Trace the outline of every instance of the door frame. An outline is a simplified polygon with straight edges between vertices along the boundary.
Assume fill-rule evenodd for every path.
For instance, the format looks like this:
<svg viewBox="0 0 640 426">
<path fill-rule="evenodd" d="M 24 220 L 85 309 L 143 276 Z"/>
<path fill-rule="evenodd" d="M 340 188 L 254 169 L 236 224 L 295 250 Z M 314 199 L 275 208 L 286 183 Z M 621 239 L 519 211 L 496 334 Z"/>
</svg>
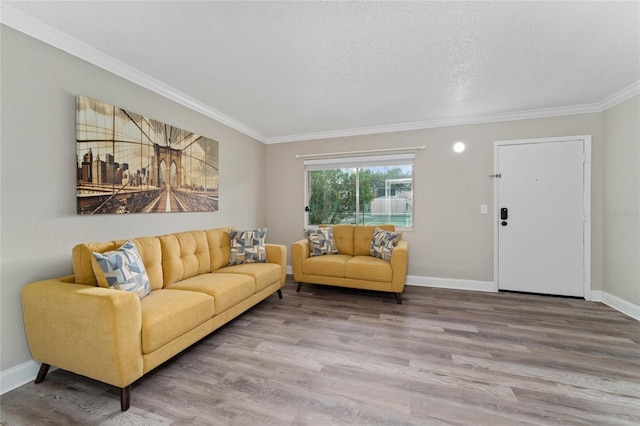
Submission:
<svg viewBox="0 0 640 426">
<path fill-rule="evenodd" d="M 494 219 L 493 223 L 494 231 L 494 291 L 499 292 L 499 242 L 498 233 L 499 229 L 498 225 L 499 221 L 499 177 L 495 176 L 500 174 L 499 159 L 499 146 L 530 144 L 562 142 L 579 140 L 583 141 L 584 150 L 583 181 L 583 209 L 584 213 L 583 222 L 583 249 L 584 299 L 590 302 L 591 298 L 591 178 L 591 135 L 580 135 L 578 136 L 548 137 L 544 138 L 525 139 L 494 141 L 494 175 L 490 175 L 494 178 L 493 194 L 494 192 Z"/>
</svg>

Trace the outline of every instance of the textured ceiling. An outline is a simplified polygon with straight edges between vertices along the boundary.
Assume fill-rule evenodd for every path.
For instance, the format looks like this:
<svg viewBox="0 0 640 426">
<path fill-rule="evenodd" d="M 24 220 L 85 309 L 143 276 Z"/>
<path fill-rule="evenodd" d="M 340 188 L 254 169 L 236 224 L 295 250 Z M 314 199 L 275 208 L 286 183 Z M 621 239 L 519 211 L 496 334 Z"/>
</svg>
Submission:
<svg viewBox="0 0 640 426">
<path fill-rule="evenodd" d="M 227 118 L 266 143 L 335 134 L 364 133 L 384 129 L 418 127 L 475 117 L 493 117 L 536 110 L 594 105 L 640 81 L 640 2 L 226 2 L 194 1 L 76 2 L 62 1 L 24 2 L 2 1 L 4 9 L 32 22 L 38 21 L 59 37 L 82 43 L 154 81 L 160 82 L 173 94 Z"/>
</svg>

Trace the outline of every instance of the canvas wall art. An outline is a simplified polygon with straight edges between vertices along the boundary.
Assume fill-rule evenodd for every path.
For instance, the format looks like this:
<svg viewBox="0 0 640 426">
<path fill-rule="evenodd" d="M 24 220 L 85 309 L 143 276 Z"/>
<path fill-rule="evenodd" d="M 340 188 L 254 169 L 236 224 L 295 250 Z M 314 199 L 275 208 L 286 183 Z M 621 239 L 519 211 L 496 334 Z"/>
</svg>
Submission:
<svg viewBox="0 0 640 426">
<path fill-rule="evenodd" d="M 121 108 L 79 95 L 76 100 L 77 213 L 81 215 L 180 212 L 206 212 L 218 210 L 218 142 L 186 130 L 180 129 Z"/>
</svg>

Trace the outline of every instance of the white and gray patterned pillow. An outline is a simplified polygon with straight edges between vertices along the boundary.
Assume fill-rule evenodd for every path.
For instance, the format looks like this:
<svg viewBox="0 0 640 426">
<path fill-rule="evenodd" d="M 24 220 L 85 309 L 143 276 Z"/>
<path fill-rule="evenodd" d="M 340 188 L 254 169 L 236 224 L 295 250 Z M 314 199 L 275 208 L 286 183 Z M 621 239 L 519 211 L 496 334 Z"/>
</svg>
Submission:
<svg viewBox="0 0 640 426">
<path fill-rule="evenodd" d="M 393 232 L 381 230 L 376 226 L 370 246 L 370 255 L 384 260 L 390 263 L 391 259 L 391 255 L 393 250 L 402 237 L 402 232 Z"/>
<path fill-rule="evenodd" d="M 310 256 L 318 256 L 330 254 L 337 254 L 339 253 L 333 237 L 332 227 L 326 228 L 312 228 L 304 230 L 304 237 L 308 240 L 310 249 Z"/>
<path fill-rule="evenodd" d="M 265 241 L 267 229 L 264 228 L 253 230 L 241 230 L 243 231 L 233 230 L 230 231 L 230 240 L 231 246 L 229 266 L 248 263 L 266 263 L 267 259 L 265 245 Z"/>
<path fill-rule="evenodd" d="M 109 288 L 137 293 L 140 299 L 148 295 L 151 291 L 149 279 L 141 257 L 135 246 L 131 241 L 128 241 L 116 250 L 103 253 L 93 252 L 93 255 L 97 262 Z"/>
</svg>

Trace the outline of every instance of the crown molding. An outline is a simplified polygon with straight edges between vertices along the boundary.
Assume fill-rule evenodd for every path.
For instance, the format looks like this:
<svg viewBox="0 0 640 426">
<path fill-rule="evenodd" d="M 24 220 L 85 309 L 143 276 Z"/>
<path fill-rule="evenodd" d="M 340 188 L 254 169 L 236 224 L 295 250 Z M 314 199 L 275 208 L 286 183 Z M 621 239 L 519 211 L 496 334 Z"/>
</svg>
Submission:
<svg viewBox="0 0 640 426">
<path fill-rule="evenodd" d="M 226 115 L 147 75 L 134 68 L 127 65 L 65 34 L 11 8 L 5 4 L 0 4 L 0 22 L 12 28 L 112 73 L 210 118 L 257 140 L 264 143 L 266 138 L 261 133 Z"/>
<path fill-rule="evenodd" d="M 265 142 L 267 144 L 342 137 L 426 129 L 498 122 L 521 120 L 598 112 L 602 112 L 602 108 L 599 103 L 565 107 L 541 109 L 503 113 L 479 115 L 432 120 L 377 126 L 312 133 L 267 138 Z"/>
<path fill-rule="evenodd" d="M 637 95 L 640 95 L 640 81 L 638 81 L 601 101 L 601 102 L 562 107 L 530 110 L 502 113 L 470 116 L 396 124 L 329 131 L 266 138 L 265 143 L 270 144 L 333 138 L 415 130 L 488 123 L 531 119 L 544 118 L 548 117 L 602 112 Z"/>
<path fill-rule="evenodd" d="M 440 119 L 385 125 L 269 137 L 242 123 L 143 73 L 79 41 L 11 8 L 0 2 L 0 22 L 19 31 L 119 76 L 219 122 L 246 135 L 266 144 L 270 144 L 385 133 L 435 128 L 541 118 L 547 117 L 601 112 L 640 94 L 640 81 L 634 83 L 600 102 L 556 108 L 551 108 Z"/>
<path fill-rule="evenodd" d="M 603 111 L 611 108 L 633 97 L 633 96 L 640 95 L 640 81 L 637 81 L 629 86 L 617 92 L 600 102 L 601 110 Z"/>
</svg>

